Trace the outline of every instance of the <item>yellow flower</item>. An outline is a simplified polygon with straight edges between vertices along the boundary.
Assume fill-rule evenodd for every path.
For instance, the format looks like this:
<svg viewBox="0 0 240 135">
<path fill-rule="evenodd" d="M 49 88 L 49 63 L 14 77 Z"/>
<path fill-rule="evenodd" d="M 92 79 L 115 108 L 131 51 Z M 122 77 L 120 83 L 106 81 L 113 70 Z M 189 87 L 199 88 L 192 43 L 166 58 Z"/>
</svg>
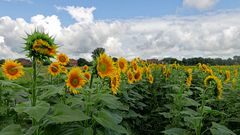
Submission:
<svg viewBox="0 0 240 135">
<path fill-rule="evenodd" d="M 76 89 L 79 88 L 81 88 L 85 85 L 86 81 L 84 77 L 80 68 L 78 67 L 73 67 L 70 71 L 67 76 L 66 84 L 73 92 L 75 91 L 74 95 L 76 93 Z"/>
<path fill-rule="evenodd" d="M 84 71 L 88 71 L 89 67 L 86 65 L 84 65 L 83 68 Z"/>
<path fill-rule="evenodd" d="M 238 69 L 236 67 L 234 70 L 234 77 L 237 78 L 238 78 Z"/>
<path fill-rule="evenodd" d="M 60 66 L 61 72 L 62 73 L 67 73 L 68 72 L 66 67 L 64 66 Z"/>
<path fill-rule="evenodd" d="M 114 73 L 115 68 L 114 67 L 113 63 L 112 58 L 108 56 L 104 53 L 102 54 L 100 54 L 100 56 L 97 60 L 97 67 L 98 75 L 102 78 L 107 77 L 111 77 Z"/>
<path fill-rule="evenodd" d="M 85 78 L 89 81 L 91 78 L 91 74 L 89 72 L 85 72 L 84 74 Z"/>
<path fill-rule="evenodd" d="M 122 57 L 120 58 L 119 58 L 117 62 L 117 66 L 120 68 L 121 72 L 125 73 L 128 67 L 128 63 L 126 59 Z"/>
<path fill-rule="evenodd" d="M 54 76 L 58 75 L 61 71 L 61 67 L 59 63 L 58 62 L 54 62 L 50 64 L 48 68 L 48 72 L 52 75 Z"/>
<path fill-rule="evenodd" d="M 217 91 L 217 98 L 220 99 L 221 99 L 222 95 L 222 83 L 220 79 L 215 76 L 211 76 L 211 75 L 207 77 L 206 77 L 204 81 L 205 88 L 206 87 L 207 87 L 210 81 L 214 80 L 216 82 L 217 86 L 216 85 Z"/>
<path fill-rule="evenodd" d="M 137 61 L 136 60 L 132 60 L 131 63 L 131 65 L 135 72 L 136 70 L 137 72 L 138 66 Z"/>
<path fill-rule="evenodd" d="M 114 77 L 113 75 L 111 78 L 111 89 L 113 94 L 116 95 L 117 93 L 117 91 L 120 85 L 120 76 L 117 72 Z"/>
<path fill-rule="evenodd" d="M 58 54 L 57 58 L 58 62 L 62 65 L 67 65 L 67 64 L 69 61 L 69 59 L 67 55 L 63 53 L 59 53 L 61 54 Z"/>
<path fill-rule="evenodd" d="M 153 76 L 152 75 L 151 73 L 148 78 L 150 84 L 152 84 L 154 80 Z"/>
<path fill-rule="evenodd" d="M 145 68 L 146 76 L 148 77 L 151 73 L 151 68 L 149 66 Z"/>
<path fill-rule="evenodd" d="M 142 71 L 139 67 L 134 73 L 134 79 L 136 82 L 141 80 L 142 78 Z"/>
<path fill-rule="evenodd" d="M 130 70 L 128 70 L 127 74 L 128 78 L 128 82 L 129 84 L 133 84 L 134 80 L 134 76 L 132 71 Z"/>
<path fill-rule="evenodd" d="M 188 76 L 186 82 L 186 84 L 189 88 L 191 86 L 192 82 L 192 69 L 190 68 L 188 69 L 187 70 L 187 74 Z"/>
<path fill-rule="evenodd" d="M 75 89 L 70 89 L 70 93 L 75 94 L 75 95 L 80 93 L 81 92 Z"/>
<path fill-rule="evenodd" d="M 168 79 L 171 74 L 171 70 L 170 69 L 166 69 L 165 73 L 165 77 L 167 81 Z"/>
<path fill-rule="evenodd" d="M 230 73 L 231 75 L 230 70 L 226 70 L 225 73 L 225 83 L 228 83 L 229 82 L 231 78 L 230 75 Z"/>
<path fill-rule="evenodd" d="M 18 63 L 12 60 L 8 59 L 9 60 L 5 60 L 5 62 L 2 66 L 3 72 L 6 77 L 10 80 L 14 80 L 24 75 L 23 69 L 23 65 L 22 67 L 21 63 Z"/>
<path fill-rule="evenodd" d="M 238 79 L 234 78 L 232 80 L 232 88 L 235 89 L 236 89 L 237 85 L 237 80 Z"/>
<path fill-rule="evenodd" d="M 38 39 L 34 41 L 32 48 L 34 51 L 43 55 L 54 56 L 56 55 L 56 47 L 57 49 L 56 45 L 50 46 L 48 42 L 41 39 Z"/>
</svg>

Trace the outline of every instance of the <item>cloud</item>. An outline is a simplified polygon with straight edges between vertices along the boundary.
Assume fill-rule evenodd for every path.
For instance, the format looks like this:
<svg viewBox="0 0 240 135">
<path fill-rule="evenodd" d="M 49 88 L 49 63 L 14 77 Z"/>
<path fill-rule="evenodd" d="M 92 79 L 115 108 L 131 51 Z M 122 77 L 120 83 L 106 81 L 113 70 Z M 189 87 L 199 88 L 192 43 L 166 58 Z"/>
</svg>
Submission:
<svg viewBox="0 0 240 135">
<path fill-rule="evenodd" d="M 21 54 L 19 54 L 15 52 L 13 52 L 9 47 L 8 49 L 8 45 L 7 47 L 4 41 L 4 37 L 0 36 L 0 51 L 1 57 L 5 59 L 9 57 L 9 56 L 13 56 L 15 58 L 22 57 Z"/>
<path fill-rule="evenodd" d="M 67 26 L 61 26 L 61 20 L 55 15 L 50 16 L 38 15 L 32 17 L 30 22 L 26 22 L 23 18 L 12 19 L 9 17 L 0 17 L 0 44 L 1 48 L 0 55 L 0 59 L 3 58 L 15 56 L 24 56 L 23 49 L 24 45 L 24 41 L 22 38 L 26 36 L 26 33 L 31 33 L 36 28 L 46 31 L 55 37 L 56 43 L 60 46 L 58 50 L 67 54 L 72 58 L 77 58 L 81 57 L 91 60 L 91 52 L 98 47 L 104 47 L 107 53 L 116 57 L 124 57 L 131 59 L 138 56 L 144 59 L 151 58 L 175 57 L 180 59 L 184 57 L 221 57 L 225 58 L 239 55 L 240 49 L 240 10 L 232 10 L 212 13 L 202 15 L 181 17 L 177 16 L 169 16 L 157 18 L 147 18 L 123 20 L 103 21 L 105 20 L 92 20 L 91 23 L 81 23 L 77 22 Z"/>
<path fill-rule="evenodd" d="M 93 12 L 94 11 L 97 9 L 94 7 L 89 8 L 79 7 L 70 6 L 64 7 L 57 7 L 59 6 L 55 7 L 59 10 L 64 10 L 68 12 L 72 17 L 74 19 L 78 22 L 81 23 L 92 23 L 94 19 Z"/>
<path fill-rule="evenodd" d="M 0 0 L 0 1 L 7 2 L 23 2 L 31 4 L 34 2 L 31 0 Z"/>
<path fill-rule="evenodd" d="M 195 8 L 199 10 L 205 10 L 210 8 L 214 6 L 219 0 L 183 0 L 183 5 L 188 7 Z"/>
</svg>

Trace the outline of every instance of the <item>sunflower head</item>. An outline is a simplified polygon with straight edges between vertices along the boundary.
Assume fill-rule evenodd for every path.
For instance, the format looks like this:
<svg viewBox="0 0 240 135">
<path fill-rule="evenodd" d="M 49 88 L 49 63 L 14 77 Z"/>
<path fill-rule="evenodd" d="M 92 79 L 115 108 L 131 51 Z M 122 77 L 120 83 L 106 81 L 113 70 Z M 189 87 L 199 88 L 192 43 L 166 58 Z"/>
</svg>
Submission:
<svg viewBox="0 0 240 135">
<path fill-rule="evenodd" d="M 210 75 L 211 76 L 206 77 L 204 81 L 205 88 L 206 87 L 209 85 L 210 81 L 214 81 L 216 85 L 215 87 L 215 91 L 214 92 L 216 93 L 217 99 L 221 99 L 222 97 L 222 89 L 223 85 L 222 87 L 222 82 L 218 77 Z"/>
<path fill-rule="evenodd" d="M 225 82 L 228 83 L 229 82 L 231 78 L 231 74 L 230 70 L 226 70 L 225 75 Z"/>
<path fill-rule="evenodd" d="M 66 67 L 61 65 L 60 67 L 61 73 L 65 73 L 65 75 L 68 71 Z"/>
<path fill-rule="evenodd" d="M 59 63 L 57 62 L 53 62 L 49 65 L 48 70 L 48 71 L 51 75 L 55 76 L 59 74 L 60 72 L 61 74 L 61 67 Z"/>
<path fill-rule="evenodd" d="M 152 84 L 154 80 L 153 76 L 152 75 L 151 73 L 148 77 L 148 80 L 150 84 Z"/>
<path fill-rule="evenodd" d="M 235 68 L 234 71 L 234 78 L 238 78 L 238 68 Z"/>
<path fill-rule="evenodd" d="M 10 80 L 14 80 L 24 75 L 23 69 L 23 65 L 22 67 L 21 63 L 18 63 L 12 60 L 8 59 L 9 60 L 5 60 L 4 64 L 2 65 L 2 69 L 5 76 Z"/>
<path fill-rule="evenodd" d="M 100 54 L 100 56 L 97 60 L 97 69 L 98 75 L 102 78 L 107 77 L 111 77 L 114 73 L 114 68 L 115 70 L 113 63 L 112 58 L 108 56 L 104 53 L 102 54 Z"/>
<path fill-rule="evenodd" d="M 86 65 L 85 65 L 82 67 L 84 71 L 88 71 L 89 69 L 90 68 Z"/>
<path fill-rule="evenodd" d="M 142 78 L 142 70 L 143 69 L 139 68 L 134 72 L 134 79 L 136 82 L 141 80 Z"/>
<path fill-rule="evenodd" d="M 132 71 L 130 70 L 128 70 L 127 74 L 128 78 L 128 82 L 129 84 L 133 84 L 134 80 L 134 75 Z"/>
<path fill-rule="evenodd" d="M 24 38 L 25 42 L 25 46 L 24 49 L 27 53 L 27 56 L 30 57 L 34 57 L 41 61 L 48 60 L 50 58 L 55 56 L 57 51 L 56 52 L 57 46 L 54 42 L 54 38 L 50 37 L 48 34 L 41 32 L 36 31 L 31 34 L 28 34 L 26 38 Z"/>
<path fill-rule="evenodd" d="M 91 75 L 90 72 L 86 72 L 85 71 L 84 76 L 88 81 L 91 79 Z"/>
<path fill-rule="evenodd" d="M 86 81 L 86 79 L 85 79 L 83 74 L 80 68 L 78 67 L 73 67 L 69 72 L 67 76 L 66 85 L 73 91 L 77 89 L 77 88 L 81 88 L 85 85 Z"/>
<path fill-rule="evenodd" d="M 57 55 L 57 59 L 60 64 L 63 65 L 67 65 L 69 61 L 69 59 L 67 55 L 63 53 L 61 53 Z"/>
<path fill-rule="evenodd" d="M 121 72 L 125 73 L 128 67 L 128 63 L 126 59 L 122 57 L 118 59 L 117 64 L 118 68 L 122 71 Z"/>
<path fill-rule="evenodd" d="M 113 94 L 116 95 L 117 93 L 117 91 L 120 85 L 120 74 L 116 73 L 115 75 L 111 77 L 111 89 Z"/>
<path fill-rule="evenodd" d="M 137 72 L 138 66 L 137 59 L 136 61 L 135 59 L 131 61 L 131 65 L 135 72 L 136 70 Z"/>
</svg>

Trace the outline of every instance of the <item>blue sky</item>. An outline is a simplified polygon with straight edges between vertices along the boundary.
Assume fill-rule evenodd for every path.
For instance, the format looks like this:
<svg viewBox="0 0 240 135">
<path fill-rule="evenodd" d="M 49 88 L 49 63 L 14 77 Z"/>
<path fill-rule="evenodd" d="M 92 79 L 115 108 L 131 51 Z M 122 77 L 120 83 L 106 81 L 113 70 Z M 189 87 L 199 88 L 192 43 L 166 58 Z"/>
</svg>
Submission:
<svg viewBox="0 0 240 135">
<path fill-rule="evenodd" d="M 96 20 L 126 19 L 146 17 L 159 17 L 171 15 L 176 15 L 181 16 L 202 14 L 219 10 L 236 9 L 240 7 L 240 0 L 218 0 L 211 8 L 202 10 L 184 6 L 182 0 L 0 0 L 0 16 L 9 16 L 13 18 L 17 18 L 21 17 L 28 21 L 33 16 L 37 14 L 42 14 L 46 16 L 49 15 L 57 15 L 61 20 L 63 25 L 70 25 L 74 20 L 66 12 L 57 10 L 56 6 L 64 7 L 65 6 L 70 6 L 91 7 L 95 7 L 94 16 Z"/>
<path fill-rule="evenodd" d="M 218 57 L 227 58 L 239 55 L 240 49 L 240 0 L 0 0 L 0 59 L 5 58 L 9 58 L 26 57 L 22 49 L 24 46 L 22 37 L 26 37 L 26 32 L 30 33 L 36 29 L 41 29 L 55 37 L 56 43 L 60 46 L 59 51 L 67 54 L 72 58 L 77 58 L 82 57 L 90 60 L 92 51 L 98 47 L 103 47 L 109 55 L 117 57 L 125 57 L 130 60 L 135 57 L 139 57 L 144 59 L 151 58 L 156 58 L 161 59 L 165 57 L 174 57 L 180 59 L 187 57 Z"/>
</svg>

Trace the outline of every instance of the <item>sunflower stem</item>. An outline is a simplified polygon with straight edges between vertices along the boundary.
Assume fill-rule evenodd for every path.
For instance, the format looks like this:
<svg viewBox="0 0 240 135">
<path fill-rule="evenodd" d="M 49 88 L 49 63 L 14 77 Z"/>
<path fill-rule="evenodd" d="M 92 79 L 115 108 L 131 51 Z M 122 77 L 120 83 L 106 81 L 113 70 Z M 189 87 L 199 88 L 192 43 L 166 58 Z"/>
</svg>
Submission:
<svg viewBox="0 0 240 135">
<path fill-rule="evenodd" d="M 32 102 L 31 103 L 32 107 L 36 106 L 36 82 L 37 74 L 36 69 L 37 71 L 36 64 L 36 59 L 37 58 L 33 57 L 33 61 L 32 65 L 33 69 L 33 76 L 32 91 Z M 35 119 L 33 117 L 32 119 L 32 124 L 34 127 L 37 123 Z M 36 129 L 35 135 L 37 134 L 37 130 Z"/>
<path fill-rule="evenodd" d="M 92 72 L 90 81 L 90 85 L 89 87 L 91 90 L 93 81 L 94 75 L 94 73 Z"/>
</svg>

